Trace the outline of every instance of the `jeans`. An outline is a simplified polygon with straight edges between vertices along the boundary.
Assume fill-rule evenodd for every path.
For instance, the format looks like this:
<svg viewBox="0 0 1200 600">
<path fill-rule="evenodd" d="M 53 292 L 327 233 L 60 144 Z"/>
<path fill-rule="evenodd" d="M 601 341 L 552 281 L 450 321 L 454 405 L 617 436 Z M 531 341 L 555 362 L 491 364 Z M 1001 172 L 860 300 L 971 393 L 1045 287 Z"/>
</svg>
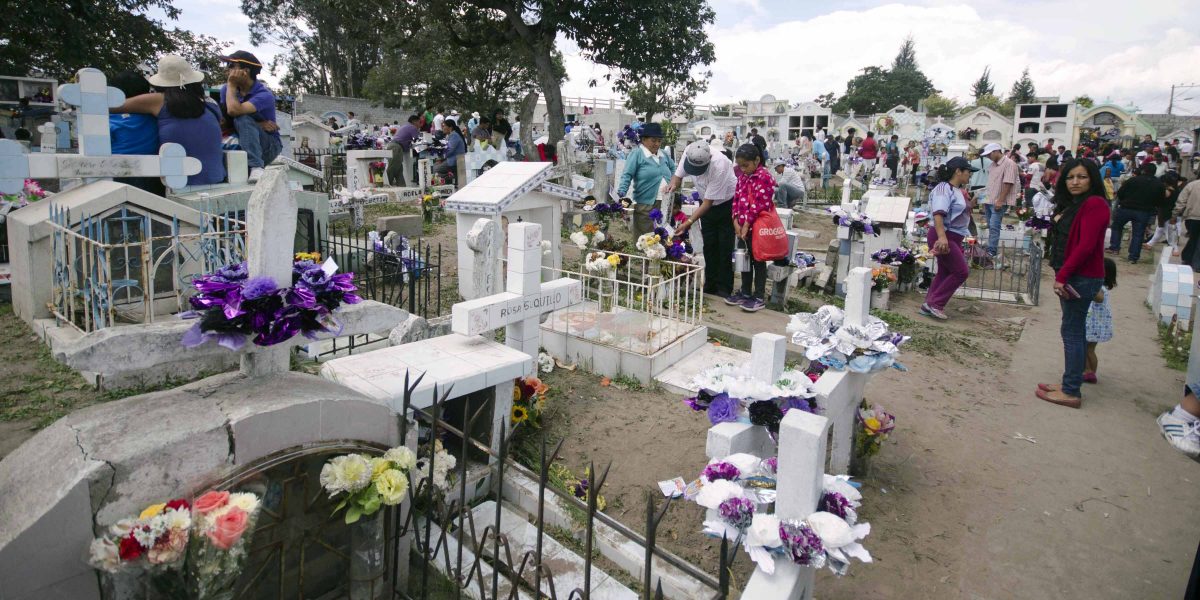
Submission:
<svg viewBox="0 0 1200 600">
<path fill-rule="evenodd" d="M 791 184 L 781 184 L 776 187 L 773 199 L 774 204 L 778 207 L 791 209 L 798 203 L 802 202 L 806 205 L 806 193 L 804 189 Z"/>
<path fill-rule="evenodd" d="M 1132 223 L 1129 257 L 1131 261 L 1139 260 L 1145 233 L 1147 227 L 1156 217 L 1156 213 L 1152 211 L 1135 210 L 1126 208 L 1118 207 L 1114 214 L 1111 231 L 1111 237 L 1109 249 L 1114 252 L 1119 252 L 1124 228 L 1127 223 Z"/>
<path fill-rule="evenodd" d="M 1103 278 L 1070 277 L 1067 283 L 1079 293 L 1079 298 L 1068 300 L 1060 298 L 1060 303 L 1063 313 L 1060 331 L 1063 342 L 1065 367 L 1062 378 L 1062 390 L 1065 394 L 1080 398 L 1083 373 L 1086 362 L 1086 322 L 1088 311 L 1094 297 L 1098 292 L 1103 283 Z"/>
<path fill-rule="evenodd" d="M 990 204 L 984 204 L 984 212 L 988 227 L 988 236 L 987 253 L 993 257 L 997 255 L 1000 236 L 1003 225 L 1003 217 L 1007 210 L 1007 206 L 997 206 Z"/>
<path fill-rule="evenodd" d="M 951 297 L 966 280 L 969 274 L 969 268 L 962 249 L 963 237 L 959 234 L 947 231 L 946 235 L 949 246 L 949 253 L 936 256 L 937 266 L 937 273 L 927 291 L 925 302 L 928 306 L 939 310 L 943 310 Z M 937 234 L 936 229 L 930 227 L 927 237 L 928 246 L 932 249 L 937 240 Z"/>
<path fill-rule="evenodd" d="M 824 160 L 822 163 L 822 174 L 821 181 L 822 189 L 826 189 L 828 186 L 828 181 L 831 177 L 831 162 L 828 160 Z"/>
<path fill-rule="evenodd" d="M 232 119 L 238 135 L 238 144 L 247 154 L 247 160 L 249 168 L 262 168 L 271 163 L 282 151 L 281 139 L 275 135 L 265 131 L 251 115 L 241 115 Z"/>
<path fill-rule="evenodd" d="M 735 239 L 732 216 L 732 201 L 726 201 L 720 204 L 713 204 L 700 220 L 705 266 L 705 280 L 704 291 L 722 297 L 729 296 L 733 290 L 733 273 L 731 257 L 734 251 Z"/>
<path fill-rule="evenodd" d="M 415 177 L 412 177 L 412 154 L 410 150 L 406 150 L 398 144 L 393 144 L 388 147 L 392 152 L 392 158 L 388 165 L 387 173 L 390 186 L 406 187 L 410 179 L 415 187 Z"/>
<path fill-rule="evenodd" d="M 1192 265 L 1194 271 L 1198 270 L 1194 264 L 1195 252 L 1198 243 L 1200 243 L 1200 220 L 1189 219 L 1184 221 L 1184 226 L 1187 233 L 1188 239 L 1182 250 L 1181 255 L 1182 264 L 1188 265 Z"/>
<path fill-rule="evenodd" d="M 767 272 L 767 263 L 764 261 L 757 261 L 753 259 L 753 255 L 751 238 L 753 237 L 751 231 L 743 241 L 745 245 L 747 255 L 750 260 L 751 269 L 741 273 L 741 291 L 743 295 L 765 300 L 765 291 Z"/>
<path fill-rule="evenodd" d="M 890 170 L 889 177 L 894 180 L 899 180 L 900 176 L 898 168 L 899 159 L 890 157 L 886 160 L 885 167 Z"/>
</svg>

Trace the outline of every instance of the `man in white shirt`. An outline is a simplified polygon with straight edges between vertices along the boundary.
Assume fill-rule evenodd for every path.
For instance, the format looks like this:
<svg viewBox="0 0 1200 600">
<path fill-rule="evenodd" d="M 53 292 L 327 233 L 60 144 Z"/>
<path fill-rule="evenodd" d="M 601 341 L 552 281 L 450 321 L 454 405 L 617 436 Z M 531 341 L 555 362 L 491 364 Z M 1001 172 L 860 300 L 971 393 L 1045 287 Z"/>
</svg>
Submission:
<svg viewBox="0 0 1200 600">
<path fill-rule="evenodd" d="M 445 118 L 443 113 L 444 109 L 439 108 L 437 113 L 433 119 L 433 130 L 436 134 L 436 132 L 441 132 Z"/>
<path fill-rule="evenodd" d="M 693 177 L 696 191 L 702 200 L 701 204 L 676 230 L 676 236 L 684 235 L 702 216 L 701 229 L 705 262 L 705 277 L 704 292 L 723 298 L 730 296 L 734 292 L 731 256 L 734 251 L 734 232 L 732 214 L 732 199 L 736 186 L 733 162 L 721 152 L 713 150 L 709 143 L 697 141 L 688 145 L 667 188 L 668 193 L 678 190 L 684 176 Z"/>
<path fill-rule="evenodd" d="M 348 112 L 348 119 L 346 125 L 333 131 L 334 134 L 352 134 L 357 132 L 362 128 L 362 124 L 356 117 L 354 112 Z"/>
<path fill-rule="evenodd" d="M 798 201 L 806 204 L 806 186 L 803 177 L 797 172 L 786 164 L 784 160 L 776 159 L 771 173 L 777 184 L 774 197 L 774 202 L 777 207 L 784 208 L 793 208 Z"/>
</svg>

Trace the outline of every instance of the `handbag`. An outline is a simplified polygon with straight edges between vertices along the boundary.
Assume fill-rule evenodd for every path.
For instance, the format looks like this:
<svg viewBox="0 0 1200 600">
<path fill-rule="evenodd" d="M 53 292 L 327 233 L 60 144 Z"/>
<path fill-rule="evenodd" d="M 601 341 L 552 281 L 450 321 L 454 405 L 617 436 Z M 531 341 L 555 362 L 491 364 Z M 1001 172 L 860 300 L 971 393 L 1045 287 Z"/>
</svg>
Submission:
<svg viewBox="0 0 1200 600">
<path fill-rule="evenodd" d="M 789 243 L 786 231 L 776 211 L 772 209 L 759 213 L 752 226 L 752 242 L 751 247 L 753 255 L 755 261 L 764 262 L 782 259 L 788 256 Z"/>
</svg>

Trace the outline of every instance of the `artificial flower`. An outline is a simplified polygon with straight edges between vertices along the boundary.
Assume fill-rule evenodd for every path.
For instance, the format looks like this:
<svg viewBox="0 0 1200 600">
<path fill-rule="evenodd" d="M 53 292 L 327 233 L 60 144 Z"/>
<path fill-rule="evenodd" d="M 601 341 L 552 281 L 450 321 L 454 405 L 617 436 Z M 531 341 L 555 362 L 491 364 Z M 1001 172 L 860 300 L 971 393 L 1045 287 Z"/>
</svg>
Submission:
<svg viewBox="0 0 1200 600">
<path fill-rule="evenodd" d="M 416 465 L 417 459 L 416 454 L 410 449 L 403 446 L 399 446 L 388 450 L 384 453 L 383 458 L 392 463 L 398 468 L 404 471 L 409 471 Z"/>
<path fill-rule="evenodd" d="M 382 472 L 375 482 L 376 489 L 380 496 L 384 505 L 393 506 L 398 504 L 403 500 L 408 488 L 408 480 L 400 470 L 393 469 L 389 469 Z"/>
<path fill-rule="evenodd" d="M 135 560 L 143 555 L 145 551 L 145 547 L 137 540 L 131 531 L 129 536 L 121 539 L 118 545 L 118 554 L 120 559 L 127 562 Z"/>
<path fill-rule="evenodd" d="M 140 513 L 138 517 L 139 520 L 145 520 L 157 516 L 162 513 L 166 506 L 165 502 L 164 503 L 154 504 L 149 506 Z"/>
<path fill-rule="evenodd" d="M 744 530 L 750 526 L 754 513 L 754 503 L 748 499 L 735 497 L 726 500 L 719 504 L 717 511 L 720 517 L 728 524 L 739 530 Z"/>
<path fill-rule="evenodd" d="M 117 571 L 121 565 L 121 558 L 117 544 L 107 537 L 101 537 L 93 540 L 89 548 L 89 563 L 94 567 L 111 573 Z"/>
<path fill-rule="evenodd" d="M 744 488 L 740 485 L 734 482 L 727 480 L 717 480 L 704 485 L 697 494 L 696 499 L 697 504 L 710 509 L 715 510 L 725 501 L 731 498 L 744 498 L 746 495 Z"/>
<path fill-rule="evenodd" d="M 229 491 L 210 491 L 197 498 L 192 507 L 200 514 L 206 515 L 218 509 L 223 507 L 228 503 L 230 496 Z"/>
<path fill-rule="evenodd" d="M 722 393 L 715 396 L 709 406 L 707 412 L 708 417 L 712 425 L 716 425 L 725 422 L 733 422 L 737 420 L 741 408 L 737 399 L 731 397 L 727 394 Z"/>
<path fill-rule="evenodd" d="M 371 482 L 372 469 L 370 464 L 363 456 L 356 454 L 336 456 L 322 467 L 320 475 L 320 484 L 332 495 L 342 492 L 353 493 L 366 487 Z"/>
<path fill-rule="evenodd" d="M 213 523 L 212 528 L 205 533 L 214 547 L 223 550 L 229 550 L 242 536 L 248 526 L 248 514 L 238 507 L 231 507 L 216 518 Z"/>
<path fill-rule="evenodd" d="M 372 469 L 372 473 L 371 477 L 372 481 L 376 481 L 383 472 L 391 469 L 391 462 L 381 457 L 373 457 L 369 459 Z"/>
<path fill-rule="evenodd" d="M 512 412 L 511 416 L 513 424 L 518 424 L 526 422 L 529 418 L 529 412 L 527 408 L 519 405 L 514 405 L 512 408 Z"/>
<path fill-rule="evenodd" d="M 703 473 L 703 477 L 709 482 L 721 480 L 737 480 L 741 475 L 740 470 L 732 464 L 725 462 L 719 461 L 706 466 Z"/>
</svg>

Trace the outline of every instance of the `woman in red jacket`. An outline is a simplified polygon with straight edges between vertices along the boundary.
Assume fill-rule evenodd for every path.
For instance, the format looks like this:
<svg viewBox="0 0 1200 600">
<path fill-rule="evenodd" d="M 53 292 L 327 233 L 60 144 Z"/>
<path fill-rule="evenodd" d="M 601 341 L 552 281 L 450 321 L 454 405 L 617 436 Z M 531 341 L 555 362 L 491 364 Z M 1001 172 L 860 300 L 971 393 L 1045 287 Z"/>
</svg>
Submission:
<svg viewBox="0 0 1200 600">
<path fill-rule="evenodd" d="M 1082 378 L 1086 357 L 1086 319 L 1090 303 L 1104 281 L 1104 236 L 1111 217 L 1101 176 L 1095 162 L 1088 160 L 1068 159 L 1062 166 L 1055 188 L 1053 222 L 1050 232 L 1050 263 L 1056 272 L 1054 290 L 1059 297 L 1063 313 L 1061 331 L 1064 347 L 1065 367 L 1061 384 L 1039 384 L 1036 395 L 1045 401 L 1073 408 L 1080 408 Z"/>
</svg>

